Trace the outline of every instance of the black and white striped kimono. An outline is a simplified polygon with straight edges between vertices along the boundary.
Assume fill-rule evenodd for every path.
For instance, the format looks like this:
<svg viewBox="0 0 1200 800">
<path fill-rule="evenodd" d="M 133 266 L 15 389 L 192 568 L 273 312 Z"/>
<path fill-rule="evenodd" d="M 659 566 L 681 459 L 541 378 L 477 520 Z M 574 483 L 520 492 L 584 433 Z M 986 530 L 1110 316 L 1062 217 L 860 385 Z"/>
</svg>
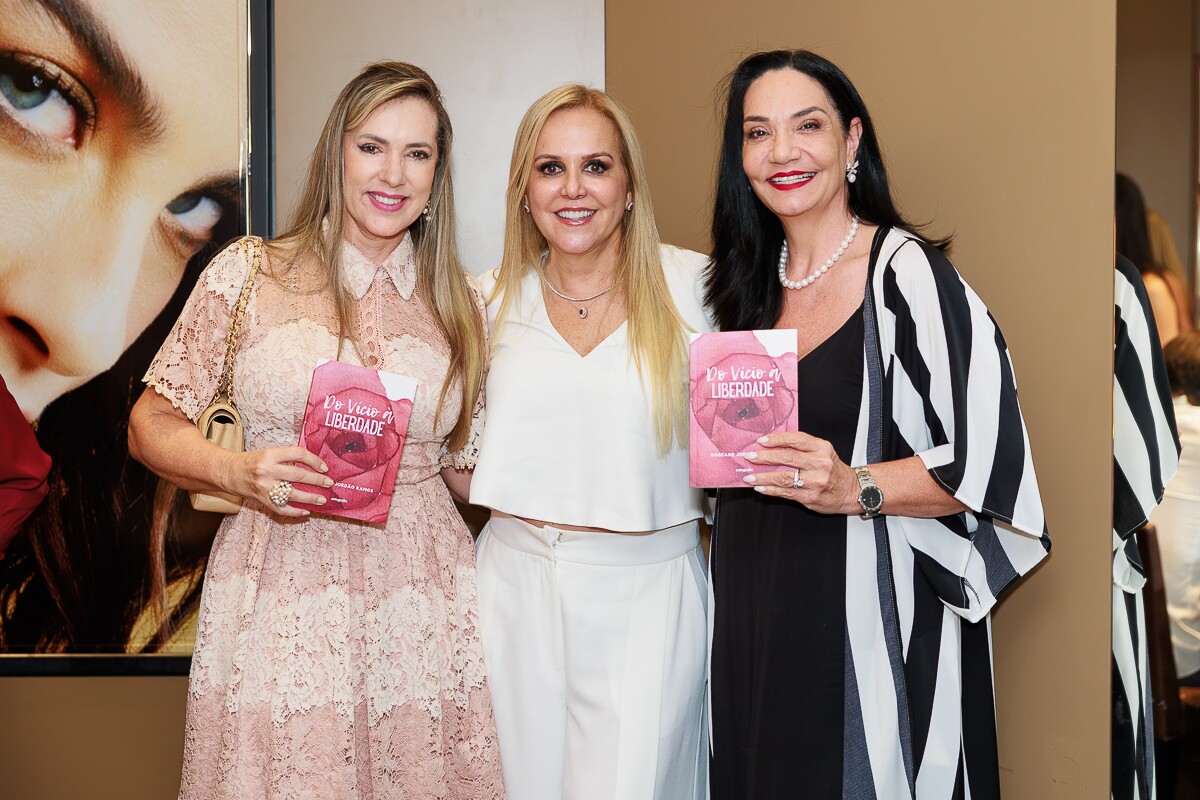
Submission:
<svg viewBox="0 0 1200 800">
<path fill-rule="evenodd" d="M 1114 274 L 1115 315 L 1113 405 L 1113 698 L 1112 795 L 1115 800 L 1151 800 L 1155 797 L 1153 720 L 1146 649 L 1142 588 L 1146 582 L 1134 533 L 1143 526 L 1163 496 L 1165 486 L 1177 469 L 1179 451 L 1172 402 L 1157 331 L 1147 293 L 1135 265 L 1118 254 Z"/>
<path fill-rule="evenodd" d="M 972 511 L 935 520 L 883 515 L 871 521 L 848 518 L 846 602 L 847 630 L 844 797 L 988 800 L 999 796 L 989 612 L 1004 589 L 1045 557 L 1050 545 L 1007 347 L 988 309 L 939 250 L 907 232 L 892 230 L 875 239 L 865 301 L 865 379 L 853 463 L 875 463 L 919 455 L 935 480 Z"/>
</svg>

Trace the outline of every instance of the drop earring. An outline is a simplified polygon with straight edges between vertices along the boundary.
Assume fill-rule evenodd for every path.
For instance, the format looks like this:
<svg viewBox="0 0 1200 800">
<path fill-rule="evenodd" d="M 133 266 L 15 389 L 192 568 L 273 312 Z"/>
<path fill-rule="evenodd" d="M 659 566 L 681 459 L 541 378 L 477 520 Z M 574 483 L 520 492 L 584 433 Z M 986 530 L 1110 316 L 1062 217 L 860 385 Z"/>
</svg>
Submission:
<svg viewBox="0 0 1200 800">
<path fill-rule="evenodd" d="M 432 215 L 431 209 L 431 205 L 428 201 L 423 211 L 422 214 L 426 222 L 430 220 Z"/>
<path fill-rule="evenodd" d="M 852 184 L 856 181 L 859 162 L 856 160 L 851 163 L 847 164 L 846 171 L 846 178 L 848 182 Z"/>
</svg>

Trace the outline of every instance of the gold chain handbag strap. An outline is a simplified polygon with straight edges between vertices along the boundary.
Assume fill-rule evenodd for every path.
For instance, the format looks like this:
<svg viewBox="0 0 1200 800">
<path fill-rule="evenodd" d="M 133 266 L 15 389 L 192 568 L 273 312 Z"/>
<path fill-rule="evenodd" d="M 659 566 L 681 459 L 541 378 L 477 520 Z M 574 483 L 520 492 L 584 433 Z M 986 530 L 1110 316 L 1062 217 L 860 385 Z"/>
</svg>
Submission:
<svg viewBox="0 0 1200 800">
<path fill-rule="evenodd" d="M 252 262 L 250 271 L 242 288 L 239 298 L 231 316 L 227 336 L 227 343 L 223 369 L 214 399 L 224 397 L 233 405 L 233 371 L 236 347 L 241 325 L 260 263 L 263 242 L 261 238 L 247 236 L 242 240 L 244 245 L 252 249 Z"/>
</svg>

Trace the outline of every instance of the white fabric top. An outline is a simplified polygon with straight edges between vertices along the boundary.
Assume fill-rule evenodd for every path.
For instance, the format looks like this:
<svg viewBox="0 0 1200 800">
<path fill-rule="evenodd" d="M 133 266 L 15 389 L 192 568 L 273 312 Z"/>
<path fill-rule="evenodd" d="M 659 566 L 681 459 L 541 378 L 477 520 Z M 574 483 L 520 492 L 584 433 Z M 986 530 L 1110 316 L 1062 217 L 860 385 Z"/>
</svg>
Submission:
<svg viewBox="0 0 1200 800">
<path fill-rule="evenodd" d="M 1174 397 L 1174 411 L 1180 440 L 1183 448 L 1176 474 L 1167 485 L 1161 505 L 1151 513 L 1151 522 L 1156 526 L 1177 672 L 1181 678 L 1200 671 L 1200 407 L 1190 405 L 1186 397 Z"/>
<path fill-rule="evenodd" d="M 471 502 L 516 516 L 554 523 L 622 531 L 647 531 L 670 527 L 703 516 L 702 491 L 689 488 L 688 449 L 677 446 L 663 458 L 658 454 L 649 392 L 644 390 L 629 355 L 628 324 L 624 323 L 585 357 L 581 357 L 554 328 L 547 314 L 537 272 L 531 269 L 521 285 L 522 296 L 491 343 L 492 359 L 486 385 L 487 421 L 479 443 L 479 458 L 471 485 Z M 713 329 L 703 307 L 702 270 L 707 260 L 704 255 L 662 244 L 660 251 L 669 290 L 684 321 L 698 333 Z M 480 276 L 484 297 L 489 299 L 497 278 L 495 270 Z M 489 327 L 494 328 L 500 297 L 488 304 Z"/>
</svg>

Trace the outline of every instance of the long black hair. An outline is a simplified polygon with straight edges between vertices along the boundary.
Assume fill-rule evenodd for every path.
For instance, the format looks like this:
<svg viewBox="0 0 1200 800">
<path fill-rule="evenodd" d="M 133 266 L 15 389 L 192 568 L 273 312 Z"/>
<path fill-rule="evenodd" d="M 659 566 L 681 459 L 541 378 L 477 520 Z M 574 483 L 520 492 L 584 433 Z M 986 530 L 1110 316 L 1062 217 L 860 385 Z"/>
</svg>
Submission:
<svg viewBox="0 0 1200 800">
<path fill-rule="evenodd" d="M 742 60 L 726 79 L 724 93 L 726 103 L 712 220 L 713 251 L 708 269 L 706 299 L 721 330 L 742 330 L 773 327 L 782 312 L 783 290 L 777 278 L 777 258 L 785 236 L 781 222 L 753 193 L 742 167 L 744 99 L 751 84 L 767 72 L 789 68 L 818 81 L 834 104 L 843 133 L 855 117 L 861 121 L 862 131 L 856 156 L 859 163 L 856 182 L 848 185 L 849 211 L 865 223 L 915 230 L 919 228 L 904 218 L 894 203 L 873 122 L 856 88 L 839 68 L 824 57 L 805 50 L 778 50 L 755 53 Z M 947 250 L 950 239 L 931 240 L 939 249 Z"/>
<path fill-rule="evenodd" d="M 1150 241 L 1147 222 L 1147 213 L 1142 192 L 1137 183 L 1127 175 L 1117 172 L 1115 178 L 1115 203 L 1116 251 L 1129 259 L 1141 273 L 1149 272 L 1160 275 L 1166 270 L 1154 257 Z"/>
</svg>

